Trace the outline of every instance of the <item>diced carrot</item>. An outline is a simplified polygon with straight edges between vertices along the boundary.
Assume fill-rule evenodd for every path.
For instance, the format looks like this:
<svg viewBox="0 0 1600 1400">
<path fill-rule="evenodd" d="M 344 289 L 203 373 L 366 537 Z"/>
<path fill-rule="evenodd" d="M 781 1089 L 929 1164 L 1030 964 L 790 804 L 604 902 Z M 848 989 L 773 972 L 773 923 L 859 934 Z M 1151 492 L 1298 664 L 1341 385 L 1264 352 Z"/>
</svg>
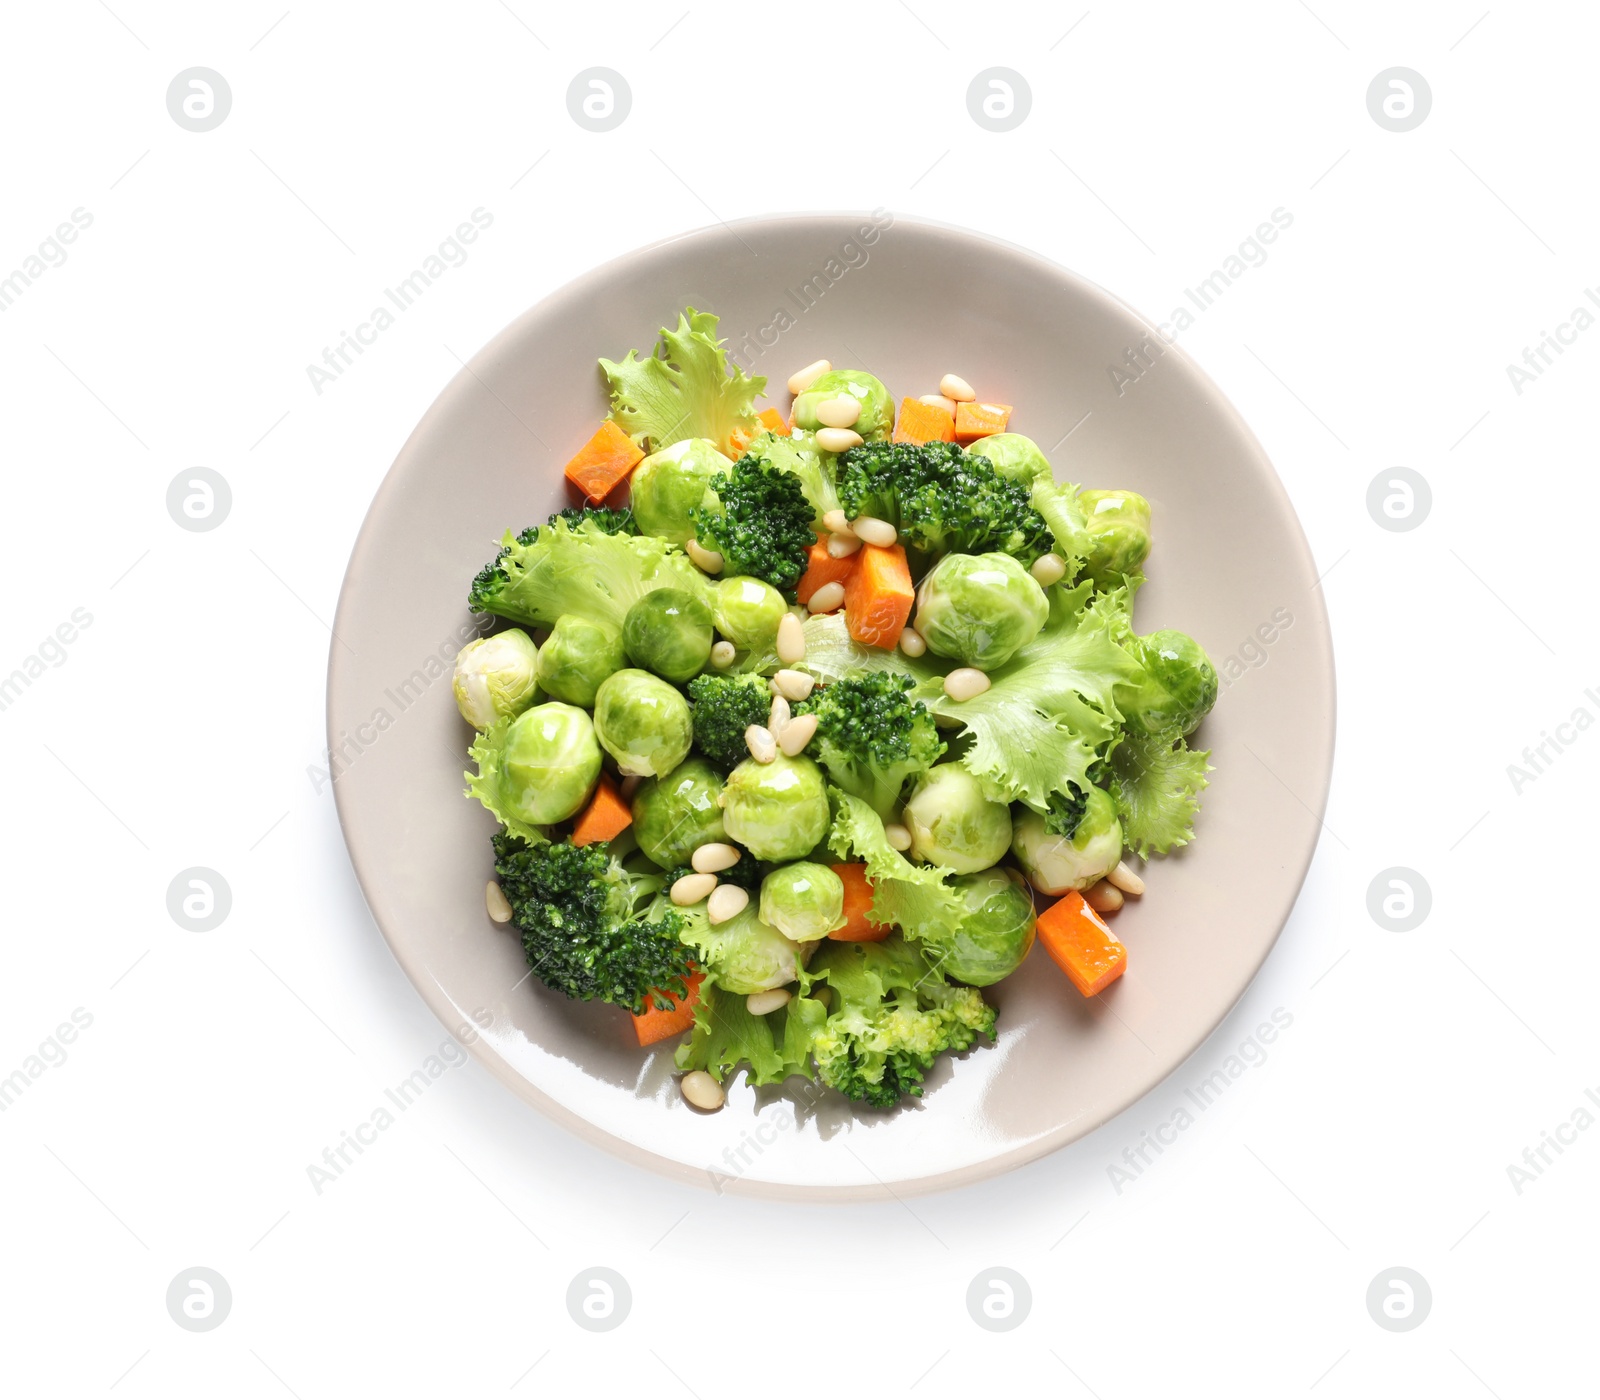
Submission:
<svg viewBox="0 0 1600 1400">
<path fill-rule="evenodd" d="M 643 1047 L 688 1030 L 693 1024 L 699 989 L 704 977 L 703 972 L 695 971 L 686 979 L 687 995 L 680 999 L 669 993 L 665 994 L 674 1002 L 671 1010 L 659 1010 L 652 1003 L 643 1014 L 632 1013 L 632 1019 L 639 1045 Z"/>
<path fill-rule="evenodd" d="M 1037 917 L 1037 936 L 1048 953 L 1085 997 L 1095 996 L 1123 974 L 1127 961 L 1127 951 L 1106 924 L 1077 891 L 1071 891 Z"/>
<path fill-rule="evenodd" d="M 856 564 L 856 554 L 836 559 L 829 553 L 823 538 L 819 538 L 809 549 L 807 567 L 797 584 L 797 600 L 802 605 L 807 605 L 816 591 L 827 584 L 835 582 L 848 584 Z"/>
<path fill-rule="evenodd" d="M 769 406 L 760 410 L 758 416 L 760 421 L 766 430 L 775 434 L 787 434 L 789 430 L 786 420 L 781 412 L 773 407 Z"/>
<path fill-rule="evenodd" d="M 939 407 L 925 404 L 914 398 L 903 398 L 898 421 L 893 434 L 893 441 L 918 444 L 933 441 L 953 442 L 956 436 L 955 419 Z"/>
<path fill-rule="evenodd" d="M 870 917 L 874 898 L 874 891 L 866 876 L 864 863 L 838 864 L 831 867 L 844 883 L 844 899 L 843 912 L 848 922 L 827 936 L 838 941 L 860 942 L 881 941 L 888 937 L 892 926 L 874 923 Z"/>
<path fill-rule="evenodd" d="M 566 465 L 565 474 L 591 501 L 598 504 L 626 477 L 643 457 L 645 453 L 609 418 Z"/>
<path fill-rule="evenodd" d="M 887 548 L 866 544 L 857 553 L 857 565 L 846 582 L 845 610 L 849 634 L 859 643 L 887 648 L 895 647 L 909 619 L 915 596 L 904 547 L 896 544 Z"/>
<path fill-rule="evenodd" d="M 1011 405 L 980 401 L 958 403 L 955 418 L 955 441 L 962 444 L 968 444 L 983 437 L 1006 431 L 1012 409 Z"/>
<path fill-rule="evenodd" d="M 587 806 L 575 822 L 570 844 L 581 847 L 592 843 L 612 840 L 632 823 L 631 810 L 607 775 L 602 774 Z"/>
</svg>

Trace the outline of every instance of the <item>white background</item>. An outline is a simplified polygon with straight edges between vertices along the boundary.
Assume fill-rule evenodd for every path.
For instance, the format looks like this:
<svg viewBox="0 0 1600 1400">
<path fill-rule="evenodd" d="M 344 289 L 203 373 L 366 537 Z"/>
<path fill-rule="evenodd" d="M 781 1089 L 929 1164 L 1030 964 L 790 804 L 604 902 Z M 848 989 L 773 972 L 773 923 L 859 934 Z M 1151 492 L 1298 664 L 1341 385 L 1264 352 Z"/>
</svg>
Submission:
<svg viewBox="0 0 1600 1400">
<path fill-rule="evenodd" d="M 0 1077 L 21 1066 L 77 1007 L 94 1021 L 0 1116 L 6 1207 L 4 1388 L 18 1395 L 301 1396 L 568 1391 L 721 1397 L 748 1390 L 968 1396 L 1022 1380 L 1067 1396 L 1557 1394 L 1588 1364 L 1599 1132 L 1585 1132 L 1518 1194 L 1506 1173 L 1597 1086 L 1591 786 L 1600 736 L 1589 732 L 1517 794 L 1506 768 L 1600 684 L 1590 639 L 1596 329 L 1518 394 L 1505 371 L 1598 282 L 1593 15 L 1586 6 L 1350 3 L 959 5 L 938 0 L 815 7 L 679 5 L 213 6 L 73 0 L 9 11 L 2 277 L 81 207 L 93 224 L 0 315 L 6 481 L 0 675 L 24 663 L 77 607 L 94 620 L 0 717 L 9 894 Z M 315 792 L 328 628 L 349 548 L 373 490 L 414 423 L 464 359 L 523 308 L 599 261 L 666 234 L 746 213 L 881 205 L 994 232 L 1073 267 L 1159 320 L 1278 207 L 1294 224 L 1181 340 L 1253 425 L 1291 490 L 1325 579 L 1340 668 L 1340 746 L 1326 833 L 1296 913 L 1245 1002 L 1165 1087 L 1075 1147 L 987 1186 L 875 1208 L 780 1208 L 667 1184 L 577 1142 L 469 1065 L 455 1069 L 320 1196 L 305 1169 L 444 1040 L 364 911 L 326 789 Z M 493 226 L 353 367 L 318 396 L 305 370 L 477 207 Z M 1107 1171 L 1279 1007 L 1294 1020 L 1266 1056 L 1120 1192 Z M 223 872 L 234 908 L 217 931 L 193 934 L 167 916 L 167 883 L 189 865 Z M 633 1311 L 617 1331 L 580 1331 L 564 1305 L 570 1279 L 603 1264 L 629 1280 Z M 614 132 L 584 132 L 567 116 L 567 83 L 595 64 L 625 75 L 634 108 Z M 195 465 L 221 472 L 234 496 L 223 528 L 189 534 L 166 514 L 167 483 Z M 1034 103 L 1021 127 L 995 135 L 968 117 L 967 83 L 993 64 L 1024 74 Z M 1032 1315 L 1012 1332 L 980 1330 L 964 1305 L 973 1275 L 1003 1264 L 1029 1281 Z M 181 1331 L 164 1305 L 170 1279 L 200 1265 L 229 1280 L 233 1311 L 214 1332 Z M 1365 508 L 1369 481 L 1403 464 L 1432 484 L 1432 514 L 1413 532 L 1381 530 Z M 197 135 L 168 117 L 167 84 L 194 64 L 223 73 L 234 97 L 226 122 Z M 1367 113 L 1367 84 L 1396 64 L 1425 75 L 1434 106 L 1414 131 L 1386 132 Z M 1368 1282 L 1396 1265 L 1421 1272 L 1434 1297 L 1423 1326 L 1397 1335 L 1368 1316 Z M 1390 933 L 1367 914 L 1368 883 L 1391 865 L 1420 871 L 1434 899 L 1419 929 Z"/>
</svg>

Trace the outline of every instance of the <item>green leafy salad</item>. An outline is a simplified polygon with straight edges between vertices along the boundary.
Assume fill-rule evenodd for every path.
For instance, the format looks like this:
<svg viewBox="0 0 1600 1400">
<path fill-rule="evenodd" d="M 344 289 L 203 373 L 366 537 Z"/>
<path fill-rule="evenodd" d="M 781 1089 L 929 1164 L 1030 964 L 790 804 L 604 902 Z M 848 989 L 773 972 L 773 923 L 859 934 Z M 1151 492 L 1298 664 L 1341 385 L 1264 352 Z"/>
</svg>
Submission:
<svg viewBox="0 0 1600 1400">
<path fill-rule="evenodd" d="M 683 1098 L 701 1110 L 721 1107 L 727 1078 L 741 1067 L 752 1086 L 803 1076 L 876 1108 L 917 1096 L 939 1055 L 994 1043 L 996 1014 L 981 991 L 1015 973 L 1038 941 L 1082 996 L 1098 995 L 1122 973 L 1128 954 L 1106 919 L 1145 884 L 1124 859 L 1162 854 L 1191 840 L 1208 758 L 1187 740 L 1217 699 L 1218 675 L 1200 645 L 1180 631 L 1136 632 L 1132 610 L 1151 543 L 1149 502 L 1130 490 L 1085 490 L 1060 482 L 1035 442 L 1009 430 L 1011 405 L 984 401 L 957 375 L 899 405 L 873 375 L 816 362 L 789 379 L 790 412 L 756 405 L 767 383 L 729 363 L 713 316 L 688 308 L 652 352 L 602 361 L 612 412 L 565 468 L 581 502 L 505 538 L 468 587 L 468 608 L 511 625 L 471 642 L 457 658 L 453 690 L 473 736 L 466 790 L 496 818 L 488 913 L 519 933 L 534 977 L 565 997 L 608 1002 L 629 1013 L 641 1047 L 674 1039 Z"/>
</svg>

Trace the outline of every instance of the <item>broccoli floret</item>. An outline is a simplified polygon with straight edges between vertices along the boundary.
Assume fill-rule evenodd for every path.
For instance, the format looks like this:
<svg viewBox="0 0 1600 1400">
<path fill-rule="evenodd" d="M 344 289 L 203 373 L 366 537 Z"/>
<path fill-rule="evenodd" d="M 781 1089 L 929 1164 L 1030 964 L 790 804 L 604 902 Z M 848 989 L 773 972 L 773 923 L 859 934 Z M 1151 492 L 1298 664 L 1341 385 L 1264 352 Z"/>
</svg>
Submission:
<svg viewBox="0 0 1600 1400">
<path fill-rule="evenodd" d="M 607 535 L 639 535 L 639 531 L 630 507 L 619 508 L 586 506 L 572 506 L 552 514 L 546 523 L 553 526 L 558 520 L 566 522 L 571 529 L 575 530 L 588 520 Z"/>
<path fill-rule="evenodd" d="M 748 454 L 737 461 L 729 472 L 715 474 L 709 483 L 720 504 L 720 510 L 698 505 L 689 512 L 700 544 L 723 554 L 725 575 L 745 575 L 763 579 L 794 602 L 796 584 L 807 566 L 809 549 L 816 541 L 813 507 L 798 475 Z"/>
<path fill-rule="evenodd" d="M 907 694 L 916 685 L 912 678 L 887 671 L 839 680 L 818 691 L 795 707 L 796 714 L 816 714 L 818 725 L 812 753 L 840 789 L 867 802 L 882 818 L 890 817 L 906 781 L 930 767 L 946 750 L 927 707 Z"/>
<path fill-rule="evenodd" d="M 468 607 L 473 612 L 493 612 L 493 599 L 511 580 L 502 563 L 511 556 L 515 547 L 525 549 L 534 545 L 539 535 L 539 526 L 530 526 L 513 538 L 506 539 L 493 559 L 476 574 L 469 590 Z"/>
<path fill-rule="evenodd" d="M 533 847 L 503 832 L 493 837 L 496 875 L 512 909 L 530 967 L 546 986 L 576 1000 L 600 999 L 640 1013 L 650 1004 L 668 1010 L 671 996 L 686 996 L 691 950 L 679 940 L 682 917 L 667 909 L 648 922 L 638 911 L 663 886 L 660 874 L 632 874 L 612 855 L 609 843 L 597 842 L 577 848 L 566 841 Z"/>
<path fill-rule="evenodd" d="M 967 453 L 953 443 L 870 442 L 847 450 L 837 462 L 838 493 L 844 513 L 852 519 L 862 514 L 889 521 L 910 546 L 930 554 L 1003 552 L 1028 565 L 1052 549 L 1053 541 L 1047 522 L 1031 505 L 1029 489 L 1000 475 L 986 457 Z"/>
<path fill-rule="evenodd" d="M 833 989 L 835 1001 L 830 1015 L 813 1040 L 812 1049 L 820 1079 L 849 1097 L 881 1108 L 895 1105 L 903 1095 L 921 1096 L 922 1080 L 940 1053 L 966 1051 L 979 1036 L 994 1037 L 995 1013 L 976 989 L 948 983 L 920 948 L 894 935 L 879 943 L 825 942 L 809 966 L 810 977 L 825 980 Z"/>
<path fill-rule="evenodd" d="M 760 676 L 748 673 L 706 674 L 693 678 L 688 685 L 695 743 L 706 757 L 726 772 L 750 756 L 744 733 L 751 724 L 764 725 L 769 718 L 771 699 L 767 684 Z"/>
</svg>

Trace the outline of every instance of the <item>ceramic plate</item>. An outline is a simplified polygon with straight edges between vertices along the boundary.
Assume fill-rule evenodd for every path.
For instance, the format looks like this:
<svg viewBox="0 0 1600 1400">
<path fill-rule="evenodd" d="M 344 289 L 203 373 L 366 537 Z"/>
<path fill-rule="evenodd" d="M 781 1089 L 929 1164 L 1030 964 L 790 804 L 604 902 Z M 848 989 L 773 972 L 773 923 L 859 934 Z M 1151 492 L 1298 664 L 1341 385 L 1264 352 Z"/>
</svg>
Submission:
<svg viewBox="0 0 1600 1400">
<path fill-rule="evenodd" d="M 1149 1092 L 1201 1043 L 1245 990 L 1286 922 L 1316 844 L 1334 748 L 1334 680 L 1330 640 L 1312 560 L 1285 490 L 1252 434 L 1205 374 L 1116 298 L 1037 255 L 970 232 L 896 216 L 806 215 L 755 219 L 672 238 L 600 267 L 526 312 L 474 357 L 433 403 L 381 485 L 355 545 L 339 606 L 329 674 L 328 719 L 340 820 L 366 900 L 400 964 L 446 1026 L 482 1025 L 471 1050 L 519 1096 L 588 1140 L 682 1180 L 769 1196 L 840 1200 L 947 1188 L 1002 1172 L 1081 1137 Z M 947 370 L 967 376 L 983 397 L 1017 405 L 1011 427 L 1042 444 L 1062 480 L 1141 491 L 1154 505 L 1154 548 L 1136 615 L 1140 631 L 1179 626 L 1203 642 L 1224 676 L 1223 695 L 1193 742 L 1211 748 L 1215 768 L 1192 846 L 1147 868 L 1148 893 L 1116 915 L 1116 932 L 1130 950 L 1129 972 L 1100 998 L 1083 1000 L 1040 949 L 990 996 L 999 1009 L 999 1044 L 938 1065 L 919 1104 L 896 1111 L 856 1110 L 832 1092 L 735 1085 L 721 1114 L 700 1115 L 679 1100 L 668 1047 L 641 1053 L 622 1010 L 567 1001 L 528 978 L 517 939 L 484 914 L 493 821 L 461 793 L 467 732 L 450 693 L 449 664 L 474 627 L 464 604 L 469 582 L 507 526 L 519 529 L 569 502 L 560 469 L 607 412 L 597 358 L 650 347 L 659 328 L 689 304 L 714 311 L 744 368 L 765 375 L 781 408 L 788 374 L 819 357 L 872 371 L 898 396 L 932 391 Z"/>
</svg>

